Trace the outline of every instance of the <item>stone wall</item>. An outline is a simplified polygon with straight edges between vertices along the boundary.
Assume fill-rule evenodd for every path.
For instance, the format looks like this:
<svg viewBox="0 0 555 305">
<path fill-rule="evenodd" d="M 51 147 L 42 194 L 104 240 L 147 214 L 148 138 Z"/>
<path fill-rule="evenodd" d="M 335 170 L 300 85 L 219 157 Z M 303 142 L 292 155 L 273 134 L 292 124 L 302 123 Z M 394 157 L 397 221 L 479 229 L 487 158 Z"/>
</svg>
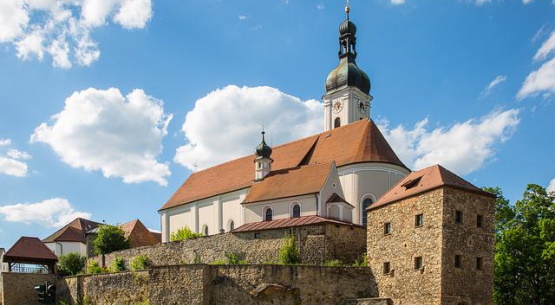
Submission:
<svg viewBox="0 0 555 305">
<path fill-rule="evenodd" d="M 493 304 L 493 268 L 495 208 L 494 198 L 465 191 L 445 187 L 444 193 L 443 238 L 443 249 L 442 258 L 443 262 L 442 273 L 442 304 L 452 305 L 465 304 Z M 462 223 L 455 223 L 455 210 L 462 211 Z M 462 263 L 460 269 L 454 266 L 455 255 L 461 255 Z M 477 257 L 482 258 L 482 270 L 477 270 L 476 263 Z M 477 227 L 477 215 L 483 215 L 482 227 Z"/>
<path fill-rule="evenodd" d="M 68 277 L 60 280 L 59 298 L 74 304 L 80 299 L 85 298 L 95 305 L 114 304 L 135 304 L 146 301 L 151 305 L 184 304 L 206 305 L 213 304 L 339 304 L 348 299 L 377 296 L 377 291 L 369 268 L 304 266 L 262 265 L 217 266 L 200 264 L 196 265 L 166 266 L 154 267 L 147 271 L 136 273 L 119 273 Z"/>
<path fill-rule="evenodd" d="M 396 202 L 375 210 L 368 211 L 368 233 L 367 231 L 369 265 L 374 273 L 380 297 L 387 297 L 392 299 L 395 305 L 432 304 L 441 304 L 441 283 L 442 259 L 441 255 L 442 241 L 442 223 L 443 215 L 442 211 L 443 195 L 443 189 L 437 189 L 432 191 Z M 420 270 L 414 270 L 414 257 L 422 257 L 424 267 Z M 415 227 L 415 216 L 419 214 L 423 214 L 423 226 Z M 384 223 L 391 223 L 391 234 L 384 234 Z M 391 272 L 384 274 L 384 265 L 386 261 L 390 263 Z"/>
<path fill-rule="evenodd" d="M 351 263 L 365 252 L 366 247 L 365 236 L 365 229 L 359 226 L 351 226 L 322 223 L 288 229 L 267 230 L 256 232 L 228 233 L 215 235 L 177 242 L 173 242 L 144 247 L 134 248 L 108 254 L 105 258 L 106 266 L 111 266 L 116 257 L 123 257 L 127 269 L 135 256 L 146 255 L 153 266 L 158 266 L 203 263 L 210 263 L 220 260 L 225 260 L 225 253 L 235 253 L 250 264 L 259 264 L 274 263 L 278 261 L 279 251 L 284 242 L 284 235 L 289 234 L 294 235 L 301 254 L 302 264 L 322 265 L 326 260 L 339 259 L 347 263 Z M 101 262 L 101 257 L 90 257 L 88 262 L 93 261 Z"/>
<path fill-rule="evenodd" d="M 38 301 L 38 295 L 34 288 L 37 285 L 43 284 L 47 281 L 54 284 L 56 281 L 56 275 L 50 274 L 17 273 L 4 272 L 0 274 L 0 282 L 2 293 L 2 299 L 1 303 L 5 305 L 29 305 L 40 304 Z"/>
</svg>

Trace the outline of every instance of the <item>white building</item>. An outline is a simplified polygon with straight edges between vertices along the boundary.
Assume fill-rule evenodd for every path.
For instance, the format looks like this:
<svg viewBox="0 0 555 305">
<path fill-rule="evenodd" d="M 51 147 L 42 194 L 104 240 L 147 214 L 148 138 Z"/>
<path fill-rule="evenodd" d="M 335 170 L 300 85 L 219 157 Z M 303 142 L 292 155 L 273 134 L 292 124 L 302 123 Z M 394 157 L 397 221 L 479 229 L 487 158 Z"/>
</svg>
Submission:
<svg viewBox="0 0 555 305">
<path fill-rule="evenodd" d="M 265 143 L 263 135 L 261 144 L 256 148 L 255 154 L 236 159 L 192 174 L 161 208 L 162 242 L 169 242 L 171 234 L 184 226 L 207 235 L 230 231 L 243 225 L 288 218 L 314 216 L 362 225 L 366 224 L 365 209 L 411 171 L 401 162 L 370 118 L 371 101 L 369 76 L 356 65 L 356 26 L 350 21 L 347 10 L 347 19 L 339 26 L 339 65 L 330 72 L 326 80 L 326 93 L 323 97 L 324 105 L 324 132 L 302 139 L 271 148 Z"/>
</svg>

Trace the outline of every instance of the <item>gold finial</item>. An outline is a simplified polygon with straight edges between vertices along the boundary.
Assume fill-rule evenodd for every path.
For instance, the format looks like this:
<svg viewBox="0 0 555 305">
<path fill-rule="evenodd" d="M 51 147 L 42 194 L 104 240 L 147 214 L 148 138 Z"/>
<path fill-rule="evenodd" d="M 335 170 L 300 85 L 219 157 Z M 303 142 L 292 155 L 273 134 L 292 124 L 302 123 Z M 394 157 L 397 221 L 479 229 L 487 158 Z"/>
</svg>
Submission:
<svg viewBox="0 0 555 305">
<path fill-rule="evenodd" d="M 346 6 L 345 7 L 345 11 L 347 18 L 348 19 L 349 19 L 350 7 L 349 0 L 347 0 Z"/>
</svg>

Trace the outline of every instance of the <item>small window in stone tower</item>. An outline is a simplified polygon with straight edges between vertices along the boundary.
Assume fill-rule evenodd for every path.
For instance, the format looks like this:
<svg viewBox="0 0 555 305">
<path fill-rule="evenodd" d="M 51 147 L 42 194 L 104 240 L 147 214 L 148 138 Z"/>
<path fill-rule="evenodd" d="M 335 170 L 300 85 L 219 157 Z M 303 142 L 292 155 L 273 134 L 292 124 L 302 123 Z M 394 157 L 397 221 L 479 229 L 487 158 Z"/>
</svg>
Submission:
<svg viewBox="0 0 555 305">
<path fill-rule="evenodd" d="M 478 214 L 476 220 L 477 220 L 476 224 L 478 228 L 482 228 L 483 226 L 483 215 Z"/>
<path fill-rule="evenodd" d="M 384 235 L 392 234 L 391 233 L 391 223 L 389 222 L 385 223 L 384 224 Z"/>
<path fill-rule="evenodd" d="M 417 257 L 415 257 L 414 260 L 414 269 L 419 270 L 423 268 L 423 260 L 421 256 Z"/>
<path fill-rule="evenodd" d="M 476 269 L 478 270 L 482 270 L 483 268 L 483 259 L 481 257 L 477 257 L 476 260 Z"/>
<path fill-rule="evenodd" d="M 458 223 L 462 223 L 463 221 L 463 212 L 459 210 L 456 210 L 455 213 L 455 222 Z"/>
<path fill-rule="evenodd" d="M 422 227 L 423 225 L 423 214 L 419 214 L 415 216 L 415 226 L 418 227 Z"/>
<path fill-rule="evenodd" d="M 334 122 L 334 128 L 337 128 L 341 126 L 341 121 L 339 117 L 337 117 Z"/>
<path fill-rule="evenodd" d="M 456 268 L 462 268 L 462 255 L 455 255 L 455 259 L 454 264 Z"/>
<path fill-rule="evenodd" d="M 383 267 L 383 274 L 388 274 L 392 271 L 391 270 L 390 262 L 384 262 Z"/>
</svg>

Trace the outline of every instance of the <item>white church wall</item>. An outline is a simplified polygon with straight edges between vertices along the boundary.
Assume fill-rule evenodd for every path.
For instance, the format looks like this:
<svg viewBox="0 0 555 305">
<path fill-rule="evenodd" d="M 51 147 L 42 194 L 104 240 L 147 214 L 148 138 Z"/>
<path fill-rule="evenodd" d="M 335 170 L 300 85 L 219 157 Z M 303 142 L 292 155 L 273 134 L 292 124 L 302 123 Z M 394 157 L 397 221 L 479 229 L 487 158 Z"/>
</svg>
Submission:
<svg viewBox="0 0 555 305">
<path fill-rule="evenodd" d="M 66 254 L 73 252 L 77 253 L 83 256 L 87 256 L 87 251 L 86 244 L 79 242 L 55 242 L 51 243 L 44 243 L 54 254 L 58 256 Z"/>
<path fill-rule="evenodd" d="M 322 206 L 324 207 L 327 200 L 335 193 L 344 198 L 344 194 L 341 181 L 340 181 L 338 173 L 334 163 L 333 165 L 332 163 L 329 175 L 325 183 L 320 192 L 320 197 L 322 201 Z M 322 210 L 319 215 L 323 217 L 327 217 L 327 210 Z"/>
<path fill-rule="evenodd" d="M 301 216 L 317 215 L 317 211 L 316 194 L 309 194 L 311 195 L 306 195 L 266 201 L 246 205 L 244 211 L 244 223 L 260 222 L 264 220 L 263 216 L 268 207 L 272 208 L 273 214 L 272 220 L 278 219 L 291 218 L 291 207 L 293 202 L 299 203 L 301 207 Z"/>
<path fill-rule="evenodd" d="M 229 199 L 222 202 L 222 225 L 225 232 L 229 232 L 230 228 L 229 226 L 231 221 L 233 221 L 234 228 L 236 228 L 243 224 L 242 221 L 242 210 L 243 208 L 241 204 L 243 198 L 238 196 L 235 198 Z"/>
<path fill-rule="evenodd" d="M 353 223 L 357 224 L 361 224 L 362 220 L 362 202 L 365 195 L 378 199 L 387 191 L 397 183 L 401 178 L 406 176 L 409 172 L 408 170 L 396 165 L 384 163 L 359 163 L 345 166 L 338 168 L 340 179 L 342 184 L 346 200 L 355 207 L 353 210 Z"/>
</svg>

